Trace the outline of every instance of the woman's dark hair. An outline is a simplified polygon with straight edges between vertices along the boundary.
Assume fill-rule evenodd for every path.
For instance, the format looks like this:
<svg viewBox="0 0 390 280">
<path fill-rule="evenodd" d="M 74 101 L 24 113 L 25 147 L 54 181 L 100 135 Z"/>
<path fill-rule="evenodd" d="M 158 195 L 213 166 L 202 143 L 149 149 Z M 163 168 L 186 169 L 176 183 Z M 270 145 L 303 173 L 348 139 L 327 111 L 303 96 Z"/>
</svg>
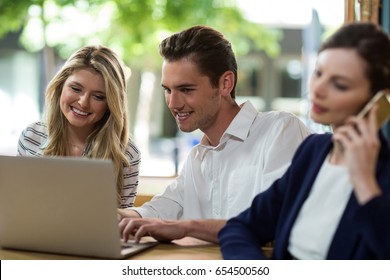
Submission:
<svg viewBox="0 0 390 280">
<path fill-rule="evenodd" d="M 183 58 L 187 58 L 194 62 L 197 66 L 199 71 L 210 79 L 210 83 L 215 87 L 217 87 L 222 74 L 229 70 L 233 72 L 235 77 L 234 86 L 231 92 L 231 97 L 235 99 L 235 89 L 237 81 L 237 64 L 235 56 L 230 43 L 221 33 L 207 26 L 195 26 L 175 34 L 163 40 L 159 46 L 160 55 L 166 60 L 171 62 L 179 60 Z"/>
<path fill-rule="evenodd" d="M 371 85 L 371 91 L 373 95 L 380 90 L 390 87 L 390 36 L 378 26 L 372 23 L 351 23 L 343 26 L 321 45 L 319 52 L 327 49 L 336 48 L 348 48 L 355 49 L 360 57 L 366 62 L 367 67 L 365 71 Z"/>
</svg>

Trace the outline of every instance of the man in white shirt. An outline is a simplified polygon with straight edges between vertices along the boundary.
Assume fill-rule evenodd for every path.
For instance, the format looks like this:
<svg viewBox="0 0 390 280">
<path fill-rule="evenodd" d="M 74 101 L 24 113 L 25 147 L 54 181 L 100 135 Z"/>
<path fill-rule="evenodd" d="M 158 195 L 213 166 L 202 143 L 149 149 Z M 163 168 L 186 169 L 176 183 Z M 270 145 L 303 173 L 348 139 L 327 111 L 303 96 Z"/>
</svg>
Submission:
<svg viewBox="0 0 390 280">
<path fill-rule="evenodd" d="M 124 240 L 133 235 L 137 241 L 144 235 L 150 235 L 159 240 L 171 240 L 189 236 L 217 243 L 217 233 L 229 218 L 235 216 L 250 206 L 252 200 L 255 195 L 267 189 L 286 170 L 297 147 L 309 132 L 299 119 L 290 113 L 282 112 L 258 112 L 249 101 L 239 106 L 235 100 L 235 88 L 237 81 L 237 64 L 231 45 L 220 32 L 206 26 L 195 26 L 171 36 L 162 41 L 160 45 L 160 53 L 164 59 L 162 67 L 162 84 L 165 94 L 165 100 L 175 119 L 180 130 L 184 132 L 189 132 L 199 129 L 204 133 L 201 143 L 192 149 L 178 177 L 167 188 L 163 194 L 155 196 L 151 201 L 141 206 L 118 211 L 123 218 L 119 224 Z"/>
</svg>

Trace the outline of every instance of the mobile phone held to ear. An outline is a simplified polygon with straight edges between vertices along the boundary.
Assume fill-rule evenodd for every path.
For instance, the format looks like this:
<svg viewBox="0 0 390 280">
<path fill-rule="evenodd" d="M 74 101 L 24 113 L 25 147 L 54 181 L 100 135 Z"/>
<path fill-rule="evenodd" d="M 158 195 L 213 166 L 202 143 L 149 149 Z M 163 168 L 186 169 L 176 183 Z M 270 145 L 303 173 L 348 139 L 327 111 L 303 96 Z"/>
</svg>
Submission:
<svg viewBox="0 0 390 280">
<path fill-rule="evenodd" d="M 375 94 L 375 95 L 366 105 L 360 112 L 357 117 L 363 117 L 363 118 L 367 116 L 369 111 L 370 111 L 375 104 L 378 104 L 377 115 L 377 120 L 378 128 L 380 128 L 390 117 L 390 103 L 387 97 L 388 94 L 390 97 L 390 89 L 384 89 L 386 90 L 382 90 Z"/>
</svg>

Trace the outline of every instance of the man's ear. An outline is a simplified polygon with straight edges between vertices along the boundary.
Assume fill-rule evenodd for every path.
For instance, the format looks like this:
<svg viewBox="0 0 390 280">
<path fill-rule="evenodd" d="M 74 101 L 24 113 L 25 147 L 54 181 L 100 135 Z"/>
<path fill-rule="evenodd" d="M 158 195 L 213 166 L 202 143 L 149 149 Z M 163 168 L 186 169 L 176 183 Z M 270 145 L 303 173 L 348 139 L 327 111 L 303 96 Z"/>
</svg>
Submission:
<svg viewBox="0 0 390 280">
<path fill-rule="evenodd" d="M 232 91 L 234 86 L 235 76 L 233 72 L 229 70 L 229 71 L 224 72 L 220 78 L 219 83 L 219 87 L 223 96 L 230 96 L 231 92 Z"/>
</svg>

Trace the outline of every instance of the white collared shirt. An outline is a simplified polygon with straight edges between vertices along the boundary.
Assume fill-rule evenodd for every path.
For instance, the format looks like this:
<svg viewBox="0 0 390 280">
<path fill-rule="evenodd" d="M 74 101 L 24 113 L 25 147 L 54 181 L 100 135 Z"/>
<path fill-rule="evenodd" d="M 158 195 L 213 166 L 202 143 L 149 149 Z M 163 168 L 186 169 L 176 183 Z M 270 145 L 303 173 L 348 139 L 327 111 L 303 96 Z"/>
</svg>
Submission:
<svg viewBox="0 0 390 280">
<path fill-rule="evenodd" d="M 170 219 L 227 219 L 236 215 L 250 206 L 252 199 L 259 193 L 267 189 L 273 182 L 282 175 L 287 168 L 297 147 L 308 134 L 308 130 L 300 120 L 292 114 L 284 112 L 269 112 L 261 113 L 257 111 L 251 103 L 246 101 L 221 138 L 219 145 L 215 147 L 207 145 L 205 137 L 198 146 L 193 147 L 188 156 L 178 177 L 168 186 L 163 194 L 155 196 L 152 200 L 140 207 L 132 208 L 143 217 Z"/>
</svg>

